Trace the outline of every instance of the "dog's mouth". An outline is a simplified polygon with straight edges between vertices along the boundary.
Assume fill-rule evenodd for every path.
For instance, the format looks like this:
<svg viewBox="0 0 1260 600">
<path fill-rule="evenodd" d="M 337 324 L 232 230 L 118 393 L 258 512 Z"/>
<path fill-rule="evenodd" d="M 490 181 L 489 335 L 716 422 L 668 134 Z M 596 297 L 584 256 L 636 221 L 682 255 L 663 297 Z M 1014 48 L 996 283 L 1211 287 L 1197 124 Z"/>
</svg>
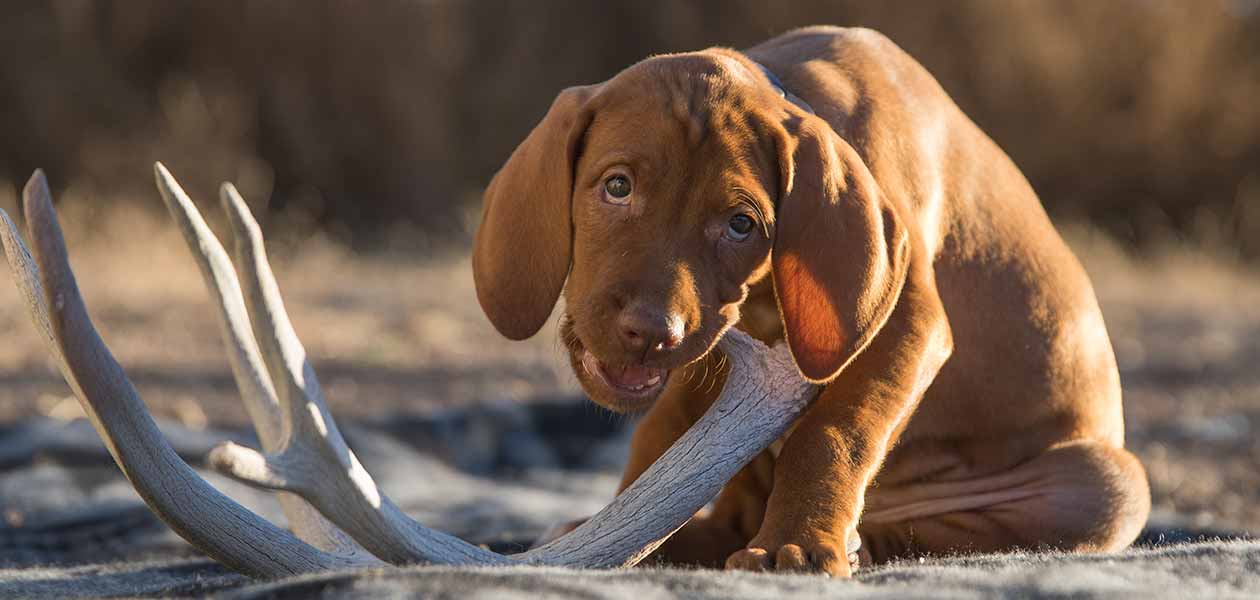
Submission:
<svg viewBox="0 0 1260 600">
<path fill-rule="evenodd" d="M 640 365 L 609 365 L 600 360 L 588 350 L 582 349 L 581 363 L 583 371 L 609 388 L 622 398 L 633 400 L 642 399 L 650 401 L 656 397 L 663 388 L 670 371 L 666 369 L 656 368 Z"/>
<path fill-rule="evenodd" d="M 603 407 L 618 413 L 640 412 L 650 408 L 669 383 L 671 375 L 678 371 L 684 371 L 709 355 L 725 328 L 718 331 L 710 338 L 693 337 L 668 356 L 645 361 L 632 361 L 624 362 L 604 359 L 586 346 L 571 315 L 563 314 L 560 323 L 561 340 L 568 350 L 571 365 L 579 382 L 591 400 Z"/>
<path fill-rule="evenodd" d="M 662 366 L 651 366 L 641 363 L 615 363 L 603 360 L 589 350 L 574 330 L 572 320 L 566 315 L 561 322 L 561 334 L 570 356 L 570 360 L 574 373 L 592 401 L 614 412 L 625 413 L 639 412 L 648 409 L 664 389 L 672 371 Z"/>
</svg>

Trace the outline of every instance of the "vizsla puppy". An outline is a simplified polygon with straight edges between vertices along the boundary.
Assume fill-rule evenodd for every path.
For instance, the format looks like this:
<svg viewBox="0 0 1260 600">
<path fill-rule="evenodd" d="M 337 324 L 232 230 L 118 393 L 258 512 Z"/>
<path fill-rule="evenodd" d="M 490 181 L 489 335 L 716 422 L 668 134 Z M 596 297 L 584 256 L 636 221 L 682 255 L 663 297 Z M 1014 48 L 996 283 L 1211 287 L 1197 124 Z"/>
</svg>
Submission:
<svg viewBox="0 0 1260 600">
<path fill-rule="evenodd" d="M 634 437 L 623 485 L 628 485 L 707 409 L 725 377 L 714 343 L 728 327 L 739 327 L 767 343 L 785 338 L 803 377 L 826 385 L 792 431 L 730 481 L 708 514 L 699 515 L 657 552 L 663 560 L 753 570 L 817 570 L 847 576 L 857 559 L 875 562 L 922 554 L 1046 547 L 1079 551 L 1112 551 L 1133 542 L 1148 517 L 1149 493 L 1143 467 L 1123 446 L 1121 391 L 1113 354 L 1090 281 L 1051 224 L 1032 189 L 1010 159 L 959 110 L 928 72 L 889 40 L 870 30 L 815 27 L 791 32 L 743 52 L 720 48 L 648 58 L 601 84 L 567 89 L 490 183 L 472 260 L 479 299 L 492 323 L 509 339 L 537 333 L 563 291 L 562 333 L 578 378 L 592 400 L 614 411 L 647 411 Z"/>
</svg>

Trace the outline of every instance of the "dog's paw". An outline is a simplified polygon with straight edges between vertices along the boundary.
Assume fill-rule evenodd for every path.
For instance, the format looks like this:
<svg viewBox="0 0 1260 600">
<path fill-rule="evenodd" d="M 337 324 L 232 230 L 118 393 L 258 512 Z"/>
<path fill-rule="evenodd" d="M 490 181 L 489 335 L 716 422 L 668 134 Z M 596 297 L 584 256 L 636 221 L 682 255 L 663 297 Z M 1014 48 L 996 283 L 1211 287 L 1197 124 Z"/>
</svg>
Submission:
<svg viewBox="0 0 1260 600">
<path fill-rule="evenodd" d="M 765 544 L 754 540 L 748 547 L 733 554 L 726 561 L 726 569 L 731 570 L 788 572 L 823 573 L 836 577 L 849 577 L 858 566 L 858 555 L 860 547 L 860 539 L 856 534 L 851 537 L 846 547 L 830 536 L 821 535 L 807 536 L 783 544 Z"/>
</svg>

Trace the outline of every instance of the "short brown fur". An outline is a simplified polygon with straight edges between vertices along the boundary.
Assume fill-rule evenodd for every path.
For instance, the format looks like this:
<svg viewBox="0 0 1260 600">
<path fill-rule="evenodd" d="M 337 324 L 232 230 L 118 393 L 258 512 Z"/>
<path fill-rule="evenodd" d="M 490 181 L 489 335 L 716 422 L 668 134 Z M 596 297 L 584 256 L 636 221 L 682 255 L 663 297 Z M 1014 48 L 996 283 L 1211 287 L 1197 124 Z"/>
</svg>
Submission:
<svg viewBox="0 0 1260 600">
<path fill-rule="evenodd" d="M 602 84 L 567 90 L 490 184 L 473 258 L 478 295 L 491 321 L 509 338 L 529 337 L 543 325 L 562 291 L 566 299 L 562 328 L 579 379 L 593 400 L 614 410 L 648 410 L 635 433 L 623 487 L 636 479 L 713 401 L 725 375 L 714 343 L 732 325 L 770 343 L 785 338 L 804 377 L 826 384 L 793 431 L 729 482 L 710 512 L 696 517 L 657 552 L 661 560 L 753 570 L 817 570 L 847 576 L 858 556 L 873 562 L 925 554 L 1046 547 L 1078 551 L 1111 551 L 1133 542 L 1150 511 L 1145 471 L 1125 449 L 1118 370 L 1089 279 L 1050 223 L 1032 189 L 1011 160 L 958 109 L 927 71 L 886 38 L 870 30 L 815 27 L 790 32 L 743 52 L 721 49 L 649 58 Z M 656 387 L 617 387 L 631 367 L 669 375 Z M 627 177 L 634 189 L 622 204 L 603 187 L 613 176 Z M 744 239 L 730 225 L 738 213 L 754 219 L 757 228 Z M 789 96 L 781 97 L 756 63 L 780 77 Z"/>
</svg>

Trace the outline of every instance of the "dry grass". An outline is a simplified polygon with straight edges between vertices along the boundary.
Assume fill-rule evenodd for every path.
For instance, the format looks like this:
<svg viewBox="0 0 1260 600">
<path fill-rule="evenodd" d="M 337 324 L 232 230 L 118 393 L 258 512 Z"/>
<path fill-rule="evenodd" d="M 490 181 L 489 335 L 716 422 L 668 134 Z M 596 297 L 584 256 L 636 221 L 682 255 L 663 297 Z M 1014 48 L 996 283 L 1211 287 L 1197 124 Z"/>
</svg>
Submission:
<svg viewBox="0 0 1260 600">
<path fill-rule="evenodd" d="M 1084 228 L 1067 228 L 1067 233 L 1094 278 L 1123 371 L 1129 443 L 1148 466 L 1157 509 L 1191 515 L 1202 524 L 1260 529 L 1260 365 L 1260 278 L 1206 253 L 1179 250 L 1137 262 L 1100 234 Z M 295 323 L 319 371 L 335 414 L 350 418 L 502 398 L 520 400 L 578 392 L 551 326 L 530 342 L 511 343 L 497 336 L 476 304 L 466 254 L 433 258 L 402 250 L 359 256 L 319 237 L 273 244 L 273 259 Z M 102 333 L 155 412 L 190 424 L 243 421 L 206 294 L 181 239 L 167 223 L 138 210 L 103 218 L 93 209 L 78 205 L 62 209 L 75 268 Z M 46 358 L 5 271 L 0 282 L 0 423 L 39 413 L 72 419 L 78 408 Z"/>
</svg>

